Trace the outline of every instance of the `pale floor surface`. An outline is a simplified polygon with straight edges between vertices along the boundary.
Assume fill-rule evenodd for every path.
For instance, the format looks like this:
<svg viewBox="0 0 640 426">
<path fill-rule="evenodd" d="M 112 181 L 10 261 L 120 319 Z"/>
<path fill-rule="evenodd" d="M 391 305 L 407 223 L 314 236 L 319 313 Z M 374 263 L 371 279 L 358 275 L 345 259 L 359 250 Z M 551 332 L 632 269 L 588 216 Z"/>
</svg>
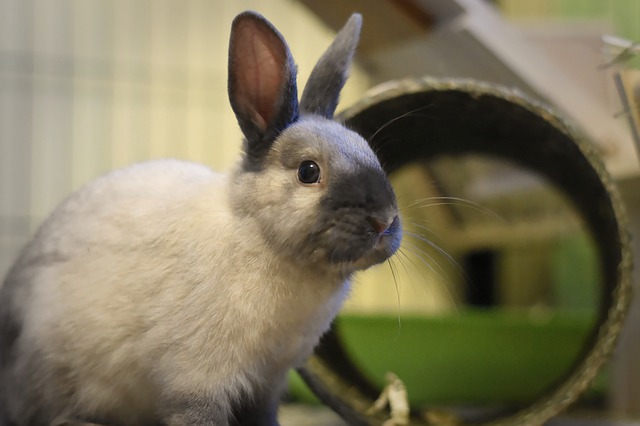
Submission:
<svg viewBox="0 0 640 426">
<path fill-rule="evenodd" d="M 280 407 L 279 414 L 279 420 L 282 426 L 347 426 L 347 424 L 336 414 L 331 410 L 322 406 L 310 406 L 294 404 L 285 404 Z"/>
<path fill-rule="evenodd" d="M 284 404 L 280 409 L 280 414 L 279 419 L 282 426 L 348 426 L 341 418 L 328 408 L 321 406 L 312 406 L 292 404 Z M 587 415 L 573 415 L 571 416 L 562 416 L 548 422 L 546 426 L 640 426 L 640 420 L 612 420 L 597 418 Z"/>
</svg>

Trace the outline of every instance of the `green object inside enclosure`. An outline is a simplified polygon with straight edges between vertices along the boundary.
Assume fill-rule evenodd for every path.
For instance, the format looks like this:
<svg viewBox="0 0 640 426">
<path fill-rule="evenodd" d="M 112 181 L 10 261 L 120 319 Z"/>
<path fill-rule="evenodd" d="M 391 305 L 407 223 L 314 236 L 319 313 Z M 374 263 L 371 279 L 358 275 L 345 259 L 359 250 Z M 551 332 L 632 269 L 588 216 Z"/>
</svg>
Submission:
<svg viewBox="0 0 640 426">
<path fill-rule="evenodd" d="M 382 390 L 385 372 L 391 371 L 398 375 L 406 385 L 411 403 L 417 406 L 428 404 L 471 404 L 520 403 L 529 401 L 563 378 L 588 342 L 595 320 L 593 315 L 582 313 L 539 313 L 486 310 L 480 311 L 469 310 L 448 315 L 403 317 L 399 321 L 397 316 L 341 315 L 337 321 L 337 328 L 346 351 L 360 370 Z M 292 395 L 308 400 L 309 394 L 297 377 L 291 380 Z"/>
</svg>

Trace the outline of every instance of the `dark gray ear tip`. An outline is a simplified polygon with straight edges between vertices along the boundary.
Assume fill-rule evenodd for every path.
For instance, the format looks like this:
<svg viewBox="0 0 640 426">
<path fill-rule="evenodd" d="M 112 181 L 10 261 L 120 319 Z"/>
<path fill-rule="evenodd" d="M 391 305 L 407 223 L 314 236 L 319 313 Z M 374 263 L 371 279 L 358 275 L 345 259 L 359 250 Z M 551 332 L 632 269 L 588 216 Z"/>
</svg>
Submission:
<svg viewBox="0 0 640 426">
<path fill-rule="evenodd" d="M 343 27 L 338 33 L 336 37 L 338 39 L 347 40 L 355 47 L 359 39 L 362 26 L 362 15 L 358 13 L 354 13 L 347 21 Z"/>
<path fill-rule="evenodd" d="M 258 13 L 254 11 L 247 10 L 238 14 L 234 19 L 232 25 L 236 25 L 236 24 L 245 20 L 251 20 L 258 21 L 266 23 L 268 23 L 267 19 L 265 17 Z"/>
<path fill-rule="evenodd" d="M 248 24 L 254 26 L 254 28 L 261 28 L 270 32 L 274 31 L 272 24 L 264 17 L 258 13 L 253 11 L 244 11 L 236 16 L 232 22 L 231 29 L 232 34 L 236 33 L 239 27 L 244 24 Z"/>
<path fill-rule="evenodd" d="M 361 30 L 362 27 L 362 23 L 363 19 L 361 14 L 359 13 L 353 13 L 350 17 L 345 25 L 345 28 L 349 28 L 351 32 L 355 32 L 359 34 Z"/>
</svg>

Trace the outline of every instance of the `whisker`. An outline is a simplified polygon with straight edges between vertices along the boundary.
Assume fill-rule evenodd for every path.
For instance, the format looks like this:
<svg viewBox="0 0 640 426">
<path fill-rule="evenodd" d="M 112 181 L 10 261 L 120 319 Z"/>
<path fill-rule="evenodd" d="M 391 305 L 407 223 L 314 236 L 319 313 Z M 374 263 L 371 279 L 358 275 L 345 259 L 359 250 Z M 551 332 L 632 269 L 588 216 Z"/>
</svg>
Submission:
<svg viewBox="0 0 640 426">
<path fill-rule="evenodd" d="M 420 274 L 420 278 L 426 281 L 428 277 L 424 277 L 422 269 L 417 267 L 415 263 L 402 247 L 398 251 L 399 254 L 398 259 L 401 263 L 409 280 L 409 283 L 413 289 L 417 288 L 415 283 L 413 279 L 414 274 L 410 273 L 409 269 L 407 266 L 407 261 L 413 268 L 413 270 Z M 409 252 L 415 256 L 418 255 L 409 250 Z"/>
<path fill-rule="evenodd" d="M 408 232 L 409 227 L 413 227 L 421 229 L 420 230 L 432 235 L 433 236 L 438 239 L 441 240 L 442 238 L 439 234 L 432 229 L 415 221 L 416 220 L 411 220 L 407 221 L 407 226 L 405 226 L 404 231 L 406 235 L 409 231 Z M 414 232 L 411 232 L 412 236 L 420 235 Z M 430 222 L 425 220 L 424 222 L 428 224 Z M 425 239 L 427 237 L 421 236 Z"/>
<path fill-rule="evenodd" d="M 397 310 L 397 320 L 398 324 L 397 328 L 397 332 L 394 338 L 394 341 L 398 339 L 401 333 L 401 302 L 399 286 L 397 276 L 397 272 L 394 267 L 394 265 L 390 257 L 387 261 L 393 278 L 394 284 L 396 290 Z"/>
<path fill-rule="evenodd" d="M 445 250 L 434 242 L 427 238 L 421 235 L 410 232 L 405 230 L 404 234 L 409 237 L 413 238 L 426 244 L 433 249 L 447 260 L 448 260 L 451 265 L 461 272 L 464 272 L 460 264 Z"/>
<path fill-rule="evenodd" d="M 397 273 L 397 271 L 394 264 L 393 263 L 389 261 L 389 264 L 391 271 L 396 291 L 396 298 L 398 310 L 399 313 L 401 308 L 400 290 L 398 282 Z"/>
<path fill-rule="evenodd" d="M 412 266 L 415 271 L 419 273 L 423 273 L 421 269 L 416 267 L 415 263 L 411 259 L 407 254 L 405 250 L 401 246 L 398 250 L 398 254 L 397 258 L 401 265 L 403 270 L 404 268 L 405 277 L 409 279 L 409 284 L 413 289 L 417 288 L 413 279 L 414 274 L 411 273 L 408 265 Z M 420 277 L 424 279 L 427 277 Z"/>
<path fill-rule="evenodd" d="M 413 254 L 420 260 L 422 261 L 425 266 L 429 269 L 440 279 L 444 281 L 446 278 L 446 272 L 444 269 L 431 254 L 414 244 L 409 243 L 405 241 L 403 244 L 405 248 L 409 250 Z M 427 259 L 434 263 L 435 267 L 425 260 Z M 421 257 L 422 254 L 425 258 Z"/>
<path fill-rule="evenodd" d="M 410 204 L 408 207 L 414 207 L 421 208 L 439 206 L 448 205 L 472 208 L 488 216 L 490 216 L 503 222 L 507 220 L 493 210 L 486 207 L 476 202 L 462 198 L 450 196 L 438 196 L 436 197 L 429 197 L 417 200 Z M 422 203 L 428 203 L 426 204 L 420 204 Z"/>
<path fill-rule="evenodd" d="M 414 256 L 419 256 L 410 249 L 412 248 L 402 247 L 398 250 L 399 254 L 398 259 L 403 267 L 404 269 L 406 278 L 408 278 L 410 287 L 415 290 L 415 289 L 419 288 L 414 281 L 414 276 L 417 274 L 410 272 L 414 270 L 423 281 L 427 281 L 428 277 L 424 276 L 424 272 L 423 269 L 418 267 L 411 257 L 407 253 L 407 251 Z"/>
<path fill-rule="evenodd" d="M 390 136 L 383 136 L 382 138 L 376 141 L 375 145 L 374 145 L 370 143 L 370 145 L 375 154 L 379 157 L 380 151 L 380 149 L 386 145 L 393 143 L 398 140 L 398 138 Z M 372 141 L 367 141 L 370 142 Z"/>
<path fill-rule="evenodd" d="M 405 113 L 388 121 L 382 125 L 367 139 L 370 144 L 376 136 L 383 130 L 390 125 L 397 121 L 406 117 L 414 114 L 419 111 L 432 107 L 432 105 L 428 105 L 421 107 Z"/>
<path fill-rule="evenodd" d="M 435 271 L 431 266 L 430 263 L 416 253 L 411 251 L 411 254 L 419 260 L 423 264 L 435 274 L 445 284 L 441 286 L 448 298 L 451 305 L 455 306 L 457 305 L 455 299 L 446 284 L 446 279 Z M 403 252 L 403 253 L 406 258 L 414 267 L 418 271 L 422 271 L 410 256 Z M 431 291 L 431 295 L 434 296 L 433 289 L 428 284 L 427 286 Z M 427 281 L 426 277 L 422 278 Z"/>
</svg>

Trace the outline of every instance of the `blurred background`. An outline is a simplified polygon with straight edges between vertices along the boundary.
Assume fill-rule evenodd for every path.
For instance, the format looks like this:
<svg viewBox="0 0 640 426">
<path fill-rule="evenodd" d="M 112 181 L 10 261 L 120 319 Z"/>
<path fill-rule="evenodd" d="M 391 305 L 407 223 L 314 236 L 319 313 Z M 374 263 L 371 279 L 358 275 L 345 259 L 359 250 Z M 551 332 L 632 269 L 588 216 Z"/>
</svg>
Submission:
<svg viewBox="0 0 640 426">
<path fill-rule="evenodd" d="M 227 51 L 230 23 L 236 14 L 249 8 L 264 14 L 286 37 L 299 67 L 299 83 L 302 87 L 313 66 L 352 10 L 364 14 L 364 29 L 356 63 L 343 93 L 339 110 L 357 102 L 370 89 L 391 79 L 422 76 L 473 78 L 509 86 L 552 105 L 590 137 L 622 191 L 637 234 L 640 203 L 638 158 L 631 125 L 637 124 L 638 76 L 633 73 L 638 61 L 626 40 L 640 42 L 640 2 L 633 0 L 373 0 L 250 0 L 224 1 L 202 0 L 0 0 L 0 275 L 4 275 L 19 250 L 39 224 L 66 195 L 92 179 L 112 169 L 148 159 L 174 157 L 203 163 L 219 170 L 229 169 L 239 154 L 241 135 L 226 97 Z M 546 179 L 518 166 L 492 158 L 469 156 L 462 158 L 444 158 L 409 165 L 392 176 L 402 207 L 408 233 L 401 253 L 391 262 L 361 276 L 339 322 L 347 349 L 375 383 L 382 385 L 385 369 L 396 371 L 406 382 L 415 404 L 468 404 L 523 403 L 559 379 L 577 357 L 594 326 L 599 299 L 599 272 L 593 243 L 580 218 L 569 203 Z M 623 417 L 640 417 L 640 319 L 636 308 L 613 361 L 584 400 L 583 407 L 602 411 L 611 409 Z M 621 101 L 620 87 L 626 88 L 628 105 Z"/>
</svg>

